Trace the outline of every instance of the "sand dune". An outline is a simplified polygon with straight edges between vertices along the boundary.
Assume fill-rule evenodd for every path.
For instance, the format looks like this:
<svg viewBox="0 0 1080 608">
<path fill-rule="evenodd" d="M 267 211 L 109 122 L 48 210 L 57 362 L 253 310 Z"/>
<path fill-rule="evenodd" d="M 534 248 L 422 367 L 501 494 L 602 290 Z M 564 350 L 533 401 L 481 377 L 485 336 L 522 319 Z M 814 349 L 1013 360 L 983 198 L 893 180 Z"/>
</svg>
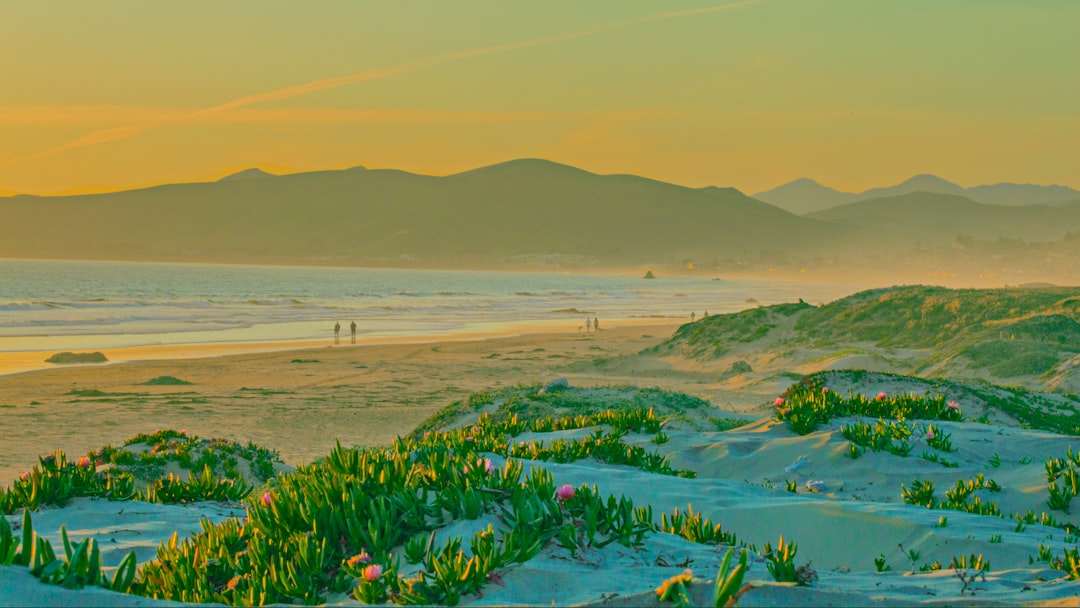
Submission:
<svg viewBox="0 0 1080 608">
<path fill-rule="evenodd" d="M 694 470 L 700 475 L 694 479 L 649 474 L 633 468 L 582 461 L 575 463 L 538 463 L 553 472 L 557 484 L 596 485 L 605 493 L 620 494 L 664 512 L 691 505 L 757 547 L 782 535 L 798 543 L 798 562 L 810 561 L 820 578 L 813 588 L 773 583 L 761 558 L 753 559 L 747 580 L 754 587 L 741 598 L 740 606 L 819 605 L 1046 605 L 1052 602 L 1075 606 L 1080 581 L 1067 581 L 1061 572 L 1027 560 L 1044 544 L 1059 549 L 1077 542 L 1060 529 L 1035 524 L 1018 533 L 1013 519 L 909 506 L 900 501 L 900 484 L 916 479 L 937 479 L 940 488 L 980 472 L 990 475 L 1005 488 L 993 497 L 1005 512 L 1045 509 L 1045 486 L 1040 459 L 1061 454 L 1075 442 L 1070 438 L 1037 432 L 964 423 L 942 423 L 959 449 L 953 456 L 961 465 L 951 470 L 911 455 L 905 459 L 888 453 L 869 453 L 854 461 L 842 455 L 845 442 L 831 427 L 800 438 L 776 422 L 763 420 L 723 434 L 670 429 L 671 441 L 663 446 L 673 465 Z M 668 534 L 654 533 L 643 547 L 629 548 L 615 543 L 602 549 L 582 548 L 576 557 L 554 543 L 526 564 L 510 568 L 501 575 L 501 584 L 487 584 L 481 597 L 465 597 L 462 605 L 655 605 L 655 586 L 690 567 L 704 590 L 720 564 L 722 551 Z M 176 507 L 79 499 L 66 508 L 37 513 L 35 526 L 56 542 L 56 529 L 65 521 L 74 538 L 93 534 L 108 548 L 106 564 L 113 564 L 131 547 L 145 560 L 156 542 L 165 540 L 175 528 L 182 534 L 196 530 L 198 517 L 222 518 L 235 513 L 235 509 L 209 504 Z M 98 601 L 121 605 L 97 591 L 89 595 L 48 587 L 12 568 L 0 568 L 5 593 L 0 605 L 88 605 Z M 913 565 L 898 546 L 921 552 L 916 567 L 935 562 L 947 565 L 953 556 L 981 554 L 993 568 L 961 595 L 962 584 L 952 569 L 912 573 Z M 441 530 L 438 539 L 471 534 L 496 521 L 486 516 Z M 826 492 L 808 493 L 806 480 L 824 480 Z M 883 554 L 892 571 L 876 572 L 873 559 Z M 787 478 L 799 481 L 799 492 L 793 495 L 782 486 Z M 356 600 L 342 596 L 329 600 L 334 605 L 356 605 Z M 986 464 L 996 452 L 1004 463 L 995 470 Z M 646 434 L 635 439 L 647 445 Z"/>
<path fill-rule="evenodd" d="M 839 426 L 869 419 L 837 418 L 803 436 L 769 416 L 752 418 L 743 426 L 722 432 L 702 429 L 711 419 L 731 415 L 714 407 L 665 425 L 668 441 L 658 446 L 647 433 L 630 433 L 622 441 L 664 454 L 673 468 L 695 471 L 696 478 L 667 476 L 589 459 L 565 463 L 524 461 L 550 470 L 557 485 L 595 485 L 603 495 L 625 496 L 660 513 L 691 507 L 757 549 L 782 537 L 798 544 L 797 563 L 810 563 L 819 579 L 809 588 L 773 581 L 762 558 L 753 553 L 740 606 L 898 605 L 1079 605 L 1080 583 L 1038 559 L 1043 545 L 1059 556 L 1078 542 L 1063 528 L 1034 524 L 1019 527 L 1012 514 L 1048 511 L 1044 459 L 1064 456 L 1076 438 L 1023 428 L 1004 418 L 996 423 L 934 422 L 939 433 L 948 433 L 956 450 L 942 454 L 955 468 L 926 460 L 925 422 L 919 421 L 910 456 L 870 451 L 853 460 Z M 183 421 L 191 432 L 249 438 L 279 449 L 291 465 L 325 455 L 335 436 L 374 446 L 404 433 L 460 395 L 549 378 L 554 370 L 566 371 L 571 387 L 654 383 L 710 398 L 718 383 L 695 373 L 636 377 L 633 371 L 576 365 L 595 356 L 630 354 L 655 341 L 659 328 L 624 327 L 592 335 L 521 336 L 490 341 L 315 350 L 123 364 L 93 369 L 74 368 L 5 377 L 18 407 L 0 409 L 6 428 L 19 431 L 8 452 L 41 453 L 59 443 L 73 454 L 71 436 L 93 448 L 104 443 L 101 430 L 79 434 L 62 427 L 63 418 L 110 421 L 110 436 Z M 669 533 L 653 532 L 641 546 L 580 547 L 575 556 L 554 542 L 526 563 L 505 568 L 476 595 L 463 597 L 462 605 L 659 605 L 654 590 L 665 580 L 690 568 L 695 578 L 689 589 L 696 604 L 710 604 L 713 579 L 727 547 L 694 543 Z M 82 498 L 63 508 L 45 508 L 34 515 L 35 528 L 57 545 L 60 525 L 65 523 L 74 540 L 93 535 L 105 550 L 104 564 L 113 565 L 130 549 L 144 562 L 175 529 L 181 536 L 197 531 L 200 516 L 216 520 L 243 512 L 239 505 L 205 503 L 170 506 Z M 18 567 L 0 567 L 0 605 L 156 605 L 162 603 L 96 590 L 73 591 L 42 584 Z M 933 480 L 939 498 L 956 482 L 981 475 L 1000 484 L 1001 491 L 978 490 L 973 495 L 997 503 L 1004 518 L 905 504 L 900 489 L 918 480 Z M 833 390 L 924 394 L 954 390 L 886 376 L 835 372 L 826 378 Z M 948 565 L 954 557 L 975 555 L 988 559 L 991 569 L 966 585 Z M 471 534 L 499 521 L 491 513 L 438 530 L 438 540 Z M 165 372 L 194 382 L 193 386 L 137 388 L 137 384 Z M 521 435 L 524 440 L 583 439 L 591 429 Z M 747 411 L 772 410 L 761 398 L 767 389 L 761 383 L 745 398 Z M 201 401 L 180 413 L 175 392 L 191 389 Z M 627 389 L 581 390 L 600 402 L 626 393 Z M 8 476 L 33 462 L 25 455 L 4 464 Z M 66 394 L 92 385 L 107 395 L 94 398 Z M 333 605 L 358 605 L 352 597 L 337 593 L 326 600 Z M 1051 512 L 1058 521 L 1080 525 L 1076 513 Z M 37 412 L 21 404 L 33 394 L 45 402 Z M 982 412 L 974 401 L 964 403 L 969 420 Z M 237 398 L 244 388 L 258 387 L 249 403 Z M 328 428 L 317 419 L 332 410 L 337 411 Z M 498 454 L 486 454 L 497 467 L 506 460 Z M 889 571 L 879 572 L 874 560 L 881 557 Z M 250 415 L 269 409 L 252 427 Z M 937 561 L 941 570 L 919 571 Z M 344 402 L 357 411 L 344 415 Z M 472 424 L 468 415 L 455 422 Z"/>
</svg>

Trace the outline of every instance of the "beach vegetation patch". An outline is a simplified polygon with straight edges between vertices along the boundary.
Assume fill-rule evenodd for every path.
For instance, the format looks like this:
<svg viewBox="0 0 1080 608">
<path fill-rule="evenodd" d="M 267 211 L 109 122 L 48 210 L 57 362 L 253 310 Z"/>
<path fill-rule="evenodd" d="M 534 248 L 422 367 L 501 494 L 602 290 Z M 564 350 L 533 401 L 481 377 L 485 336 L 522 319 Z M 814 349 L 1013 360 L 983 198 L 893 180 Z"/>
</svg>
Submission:
<svg viewBox="0 0 1080 608">
<path fill-rule="evenodd" d="M 882 552 L 878 557 L 874 559 L 874 562 L 877 573 L 886 572 L 891 570 L 891 566 L 887 565 L 887 559 Z"/>
<path fill-rule="evenodd" d="M 602 494 L 596 486 L 557 486 L 549 470 L 535 465 L 527 472 L 511 451 L 541 449 L 575 458 L 581 449 L 570 444 L 590 445 L 594 456 L 631 429 L 645 430 L 657 423 L 656 413 L 646 409 L 561 417 L 544 421 L 512 417 L 498 424 L 487 413 L 470 426 L 401 438 L 384 448 L 346 448 L 338 444 L 325 458 L 280 477 L 246 499 L 247 517 L 214 524 L 204 520 L 202 533 L 181 542 L 176 537 L 159 547 L 157 559 L 140 567 L 131 591 L 150 598 L 246 605 L 326 601 L 328 593 L 348 593 L 358 601 L 426 605 L 453 605 L 479 592 L 508 566 L 535 558 L 546 546 L 575 553 L 587 547 L 599 549 L 613 543 L 638 548 L 650 534 L 665 531 L 702 544 L 735 544 L 736 537 L 690 507 L 654 519 L 652 507 L 638 507 L 627 497 Z M 181 502 L 230 489 L 206 467 L 182 486 L 175 481 L 155 485 L 151 494 Z M 584 439 L 562 443 L 514 442 L 515 435 L 536 428 L 576 427 L 603 426 Z M 161 446 L 156 452 L 172 453 L 191 442 L 186 432 L 161 431 L 136 437 L 132 447 Z M 458 521 L 486 517 L 492 522 L 469 537 L 451 536 L 436 544 L 434 532 Z M 744 555 L 734 567 L 730 558 L 720 588 L 732 598 L 746 568 Z M 415 567 L 408 575 L 399 570 L 398 550 Z M 506 458 L 500 466 L 492 454 Z"/>
<path fill-rule="evenodd" d="M 711 519 L 703 517 L 701 513 L 694 511 L 692 505 L 688 505 L 686 511 L 681 511 L 677 506 L 670 515 L 661 513 L 660 531 L 680 536 L 692 542 L 703 544 L 739 545 L 739 541 L 736 534 L 724 530 L 720 524 L 714 523 Z"/>
<path fill-rule="evenodd" d="M 148 485 L 140 499 L 145 501 L 166 504 L 183 504 L 201 501 L 240 501 L 252 492 L 253 488 L 241 480 L 228 477 L 218 478 L 207 464 L 197 477 L 193 472 L 186 481 L 170 472 L 166 478 L 160 478 Z"/>
<path fill-rule="evenodd" d="M 710 417 L 709 421 L 715 431 L 723 432 L 744 426 L 750 421 L 744 419 L 731 417 Z"/>
<path fill-rule="evenodd" d="M 115 500 L 125 500 L 131 498 L 134 492 L 134 483 L 130 474 L 111 470 L 98 471 L 93 455 L 83 456 L 71 463 L 62 450 L 58 450 L 39 458 L 39 464 L 16 479 L 9 488 L 0 493 L 0 503 L 6 515 L 19 508 L 34 510 L 47 505 L 63 506 L 72 498 L 86 496 L 100 496 Z"/>
<path fill-rule="evenodd" d="M 262 395 L 275 395 L 292 394 L 291 391 L 280 390 L 264 388 L 256 388 L 242 387 L 237 391 L 244 392 L 250 392 Z"/>
<path fill-rule="evenodd" d="M 692 584 L 693 576 L 691 570 L 687 570 L 664 581 L 655 591 L 659 602 L 670 602 L 680 608 L 692 606 L 693 602 L 690 596 L 688 586 Z"/>
<path fill-rule="evenodd" d="M 959 421 L 963 419 L 962 409 L 958 402 L 947 400 L 943 395 L 929 396 L 918 396 L 914 394 L 889 395 L 880 393 L 872 399 L 861 394 L 849 393 L 846 397 L 821 385 L 818 378 L 809 376 L 791 387 L 775 400 L 776 416 L 778 420 L 786 422 L 793 431 L 801 435 L 808 434 L 834 418 L 841 417 L 864 416 L 882 419 L 901 420 L 927 419 L 932 420 Z M 862 437 L 863 428 L 850 430 L 852 435 L 873 444 L 874 439 L 872 434 Z M 901 432 L 894 422 L 887 432 L 882 432 L 881 439 L 885 434 Z M 910 436 L 911 429 L 905 426 L 907 435 L 904 439 Z"/>
<path fill-rule="evenodd" d="M 766 543 L 759 554 L 765 558 L 768 571 L 775 581 L 779 582 L 796 583 L 802 586 L 811 584 L 817 578 L 815 573 L 812 578 L 805 571 L 800 575 L 794 561 L 798 548 L 798 543 L 785 543 L 783 536 L 781 534 L 776 549 L 772 547 L 770 543 Z"/>
<path fill-rule="evenodd" d="M 733 554 L 733 549 L 728 549 L 722 561 L 715 579 L 714 596 L 713 595 L 714 607 L 719 608 L 736 605 L 739 597 L 746 590 L 741 586 L 747 570 L 747 552 L 744 548 L 740 553 L 738 563 L 733 568 L 731 562 Z"/>
<path fill-rule="evenodd" d="M 899 371 L 916 372 L 929 369 L 937 377 L 999 378 L 1044 388 L 1071 387 L 1077 383 L 1077 372 L 1067 362 L 1080 352 L 1080 307 L 1076 307 L 1076 288 L 951 289 L 925 286 L 900 286 L 863 291 L 822 306 L 812 306 L 802 301 L 712 316 L 679 328 L 668 340 L 639 352 L 642 356 L 678 357 L 705 362 L 718 360 L 751 344 L 758 352 L 772 352 L 781 360 L 791 356 L 791 366 L 814 361 L 823 367 L 844 356 L 867 355 Z"/>
<path fill-rule="evenodd" d="M 440 410 L 419 424 L 410 436 L 418 438 L 428 431 L 445 430 L 474 422 L 482 412 L 490 416 L 493 423 L 501 423 L 513 416 L 536 423 L 547 418 L 583 417 L 579 421 L 584 421 L 591 415 L 603 412 L 636 411 L 630 418 L 652 408 L 659 423 L 688 412 L 704 412 L 711 409 L 710 402 L 694 396 L 653 388 L 640 388 L 632 386 L 619 386 L 584 388 L 567 386 L 558 390 L 544 390 L 545 385 L 544 384 L 520 385 L 495 391 L 482 391 L 475 393 Z M 584 423 L 552 422 L 556 426 Z M 654 435 L 658 430 L 645 430 Z"/>
<path fill-rule="evenodd" d="M 250 442 L 246 445 L 222 439 L 204 440 L 181 431 L 162 430 L 133 437 L 122 447 L 105 446 L 71 462 L 61 449 L 39 458 L 39 464 L 16 479 L 9 488 L 0 488 L 0 510 L 7 515 L 20 508 L 34 510 L 47 505 L 63 506 L 73 497 L 102 497 L 111 500 L 137 500 L 170 504 L 209 500 L 240 500 L 251 492 L 254 484 L 266 482 L 284 467 L 277 452 L 260 447 Z M 194 471 L 186 480 L 169 469 Z"/>
<path fill-rule="evenodd" d="M 993 480 L 985 478 L 984 474 L 980 473 L 966 481 L 959 479 L 953 487 L 946 491 L 946 497 L 944 501 L 939 500 L 934 496 L 935 491 L 933 482 L 929 480 L 915 480 L 910 490 L 901 483 L 901 497 L 905 503 L 930 509 L 947 509 L 982 515 L 1001 515 L 996 502 L 985 503 L 980 496 L 971 497 L 977 490 L 986 490 L 997 493 L 1001 491 L 1001 486 Z"/>
<path fill-rule="evenodd" d="M 1071 499 L 1080 493 L 1080 455 L 1069 448 L 1064 458 L 1051 458 L 1044 462 L 1049 496 L 1047 503 L 1051 509 L 1069 513 Z"/>
<path fill-rule="evenodd" d="M 872 427 L 868 422 L 853 423 L 846 425 L 841 425 L 840 430 L 842 435 L 856 445 L 869 448 L 876 452 L 884 450 L 900 456 L 907 456 L 913 447 L 911 443 L 907 441 L 915 430 L 915 425 L 909 426 L 903 422 L 878 420 Z"/>
<path fill-rule="evenodd" d="M 732 345 L 752 343 L 761 340 L 782 324 L 781 320 L 789 318 L 799 313 L 814 308 L 809 304 L 801 302 L 794 304 L 785 304 L 751 309 L 737 313 L 722 315 L 712 315 L 694 323 L 685 324 L 678 328 L 671 338 L 658 345 L 645 349 L 641 354 L 664 356 L 678 353 L 685 357 L 695 359 L 716 359 L 730 352 Z"/>
<path fill-rule="evenodd" d="M 87 364 L 108 362 L 106 356 L 100 352 L 81 352 L 79 353 L 67 351 L 53 354 L 44 361 L 48 363 L 59 364 Z"/>
<path fill-rule="evenodd" d="M 871 372 L 864 370 L 832 370 L 799 377 L 799 383 L 818 386 L 893 384 L 907 387 L 911 390 L 930 395 L 948 395 L 949 400 L 965 404 L 965 410 L 972 412 L 983 410 L 977 421 L 986 423 L 992 413 L 1015 420 L 1020 428 L 1045 430 L 1064 435 L 1080 436 L 1080 397 L 1070 393 L 1048 393 L 1028 390 L 1020 387 L 994 385 L 984 381 L 967 383 L 935 378 L 931 379 L 893 373 Z"/>
<path fill-rule="evenodd" d="M 13 534 L 6 518 L 0 518 L 0 565 L 16 565 L 28 568 L 31 574 L 47 584 L 59 585 L 69 589 L 80 589 L 86 586 L 97 586 L 113 591 L 125 593 L 131 589 L 136 570 L 135 552 L 131 552 L 123 559 L 115 570 L 111 580 L 107 578 L 102 567 L 101 552 L 94 537 L 88 537 L 76 545 L 72 544 L 68 536 L 66 526 L 61 527 L 60 532 L 64 550 L 59 557 L 48 540 L 38 535 L 33 526 L 30 510 L 25 510 L 23 514 L 21 541 Z"/>
<path fill-rule="evenodd" d="M 154 386 L 168 386 L 187 385 L 191 385 L 194 383 L 172 376 L 165 375 L 163 376 L 158 376 L 139 384 L 143 385 Z"/>
</svg>

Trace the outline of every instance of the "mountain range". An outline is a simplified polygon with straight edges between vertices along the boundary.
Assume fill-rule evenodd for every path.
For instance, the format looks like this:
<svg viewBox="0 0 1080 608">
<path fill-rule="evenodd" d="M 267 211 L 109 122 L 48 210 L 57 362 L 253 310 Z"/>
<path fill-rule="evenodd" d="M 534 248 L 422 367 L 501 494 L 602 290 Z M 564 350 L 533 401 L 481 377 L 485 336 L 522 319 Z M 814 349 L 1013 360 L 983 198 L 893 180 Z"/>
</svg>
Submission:
<svg viewBox="0 0 1080 608">
<path fill-rule="evenodd" d="M 210 183 L 175 184 L 114 193 L 55 197 L 18 196 L 0 201 L 0 257 L 268 261 L 297 261 L 403 265 L 483 267 L 538 263 L 599 266 L 676 263 L 686 260 L 743 257 L 793 246 L 807 246 L 822 234 L 837 236 L 846 229 L 820 220 L 801 218 L 727 188 L 689 188 L 629 175 L 599 175 L 545 160 L 521 159 L 444 177 L 427 176 L 392 170 L 346 169 L 275 176 L 253 169 Z"/>
<path fill-rule="evenodd" d="M 891 267 L 920 272 L 963 263 L 984 274 L 986 250 L 1000 239 L 1052 243 L 1068 255 L 1080 233 L 1080 204 L 1009 206 L 974 202 L 959 185 L 944 194 L 912 189 L 946 187 L 942 179 L 918 178 L 894 188 L 870 191 L 875 197 L 800 216 L 727 187 L 690 188 L 630 175 L 600 175 L 546 160 L 520 159 L 447 176 L 420 175 L 396 170 L 366 168 L 274 175 L 252 168 L 214 182 L 165 185 L 113 193 L 47 197 L 21 196 L 0 199 L 0 257 L 258 263 L 297 263 L 439 268 L 629 268 L 698 269 L 734 273 L 789 272 L 880 273 Z M 954 246 L 962 241 L 968 246 L 966 255 Z M 1031 255 L 1016 263 L 1031 266 Z M 1076 272 L 1068 264 L 1061 273 Z"/>
<path fill-rule="evenodd" d="M 768 191 L 757 193 L 753 197 L 800 215 L 804 215 L 847 204 L 877 198 L 903 195 L 918 192 L 962 196 L 979 203 L 1007 206 L 1050 205 L 1080 201 L 1080 191 L 1058 185 L 1042 185 L 1003 183 L 965 188 L 936 176 L 923 174 L 915 176 L 895 186 L 870 189 L 860 193 L 853 193 L 838 191 L 807 178 L 798 179 Z"/>
</svg>

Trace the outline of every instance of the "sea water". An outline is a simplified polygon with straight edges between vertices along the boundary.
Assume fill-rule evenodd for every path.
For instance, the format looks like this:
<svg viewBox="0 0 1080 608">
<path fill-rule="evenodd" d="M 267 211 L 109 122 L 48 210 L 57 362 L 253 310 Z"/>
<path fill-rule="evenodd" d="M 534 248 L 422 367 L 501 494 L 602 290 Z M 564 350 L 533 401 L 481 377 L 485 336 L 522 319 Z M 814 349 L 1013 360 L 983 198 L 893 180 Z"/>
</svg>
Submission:
<svg viewBox="0 0 1080 608">
<path fill-rule="evenodd" d="M 553 327 L 571 331 L 585 324 L 586 317 L 604 320 L 651 317 L 689 320 L 690 315 L 725 313 L 802 298 L 811 303 L 827 302 L 856 291 L 856 286 L 772 280 L 729 279 L 714 275 L 645 278 L 641 276 L 557 272 L 509 272 L 122 262 L 0 260 L 0 352 L 106 348 L 147 345 L 331 339 L 334 323 L 340 323 L 343 340 L 349 340 L 349 323 L 356 321 L 359 337 L 406 336 L 443 336 L 481 331 L 496 324 L 549 321 Z"/>
</svg>

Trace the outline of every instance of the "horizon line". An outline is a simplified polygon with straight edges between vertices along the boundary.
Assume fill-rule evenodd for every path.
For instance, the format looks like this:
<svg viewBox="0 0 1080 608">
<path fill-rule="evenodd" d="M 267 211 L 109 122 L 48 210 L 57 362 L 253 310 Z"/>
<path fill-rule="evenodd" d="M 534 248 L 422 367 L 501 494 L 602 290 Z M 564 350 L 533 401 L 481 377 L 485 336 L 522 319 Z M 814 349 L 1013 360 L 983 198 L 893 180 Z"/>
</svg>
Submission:
<svg viewBox="0 0 1080 608">
<path fill-rule="evenodd" d="M 216 183 L 226 178 L 246 172 L 256 170 L 270 177 L 283 177 L 310 173 L 337 172 L 359 169 L 375 171 L 397 171 L 425 177 L 447 177 L 520 161 L 541 161 L 601 176 L 633 176 L 690 189 L 719 188 L 732 188 L 749 197 L 770 192 L 781 187 L 805 180 L 845 195 L 858 195 L 872 190 L 899 186 L 917 177 L 934 177 L 966 190 L 986 186 L 1011 185 L 1046 187 L 1060 187 L 1076 190 L 1080 189 L 1061 183 L 1045 184 L 1005 181 L 964 186 L 933 173 L 918 173 L 893 184 L 876 186 L 855 192 L 842 190 L 823 184 L 816 179 L 804 176 L 792 179 L 767 189 L 751 194 L 736 186 L 711 184 L 700 186 L 691 186 L 650 176 L 627 172 L 600 173 L 575 165 L 540 157 L 518 157 L 443 174 L 421 172 L 393 167 L 370 167 L 360 163 L 341 168 L 311 168 L 299 169 L 281 166 L 275 167 L 276 163 L 264 163 L 270 166 L 270 170 L 263 169 L 259 163 L 239 169 L 233 168 L 224 168 L 214 173 L 215 177 L 120 186 L 96 184 L 85 184 L 48 193 L 34 193 L 0 189 L 0 198 L 29 197 L 46 198 L 120 193 L 171 185 Z M 274 173 L 283 168 L 285 172 Z"/>
</svg>

